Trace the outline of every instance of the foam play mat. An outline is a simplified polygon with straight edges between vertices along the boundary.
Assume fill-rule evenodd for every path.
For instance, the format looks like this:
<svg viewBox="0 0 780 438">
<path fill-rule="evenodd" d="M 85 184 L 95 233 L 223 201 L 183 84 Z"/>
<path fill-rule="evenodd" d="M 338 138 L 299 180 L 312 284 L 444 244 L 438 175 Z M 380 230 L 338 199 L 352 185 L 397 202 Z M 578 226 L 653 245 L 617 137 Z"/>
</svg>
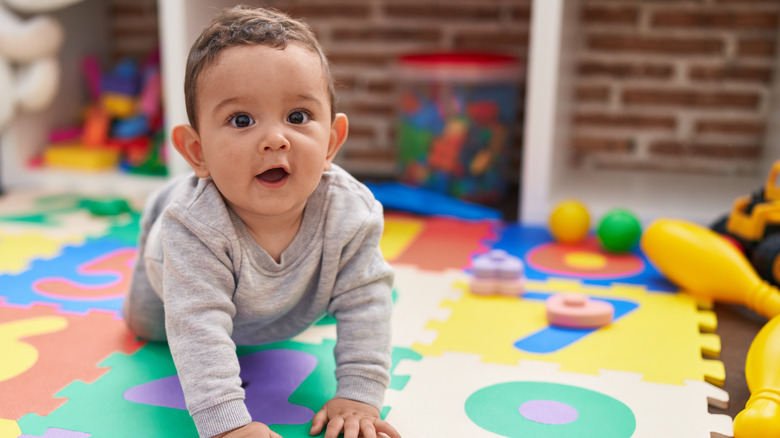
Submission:
<svg viewBox="0 0 780 438">
<path fill-rule="evenodd" d="M 606 254 L 592 240 L 573 245 L 555 244 L 547 230 L 488 220 L 468 220 L 387 212 L 382 251 L 395 270 L 392 380 L 381 414 L 407 438 L 470 437 L 593 437 L 606 438 L 653 437 L 708 438 L 712 435 L 733 436 L 730 416 L 710 413 L 707 405 L 726 405 L 729 395 L 719 387 L 725 379 L 714 313 L 664 279 L 642 253 Z M 186 408 L 168 345 L 135 340 L 121 319 L 120 307 L 135 259 L 139 216 L 136 208 L 100 209 L 110 201 L 70 194 L 13 193 L 0 197 L 0 438 L 171 437 L 198 436 Z M 255 419 L 264 422 L 285 438 L 307 437 L 313 415 L 335 392 L 334 362 L 335 322 L 327 317 L 293 339 L 276 344 L 238 347 L 247 406 Z M 473 259 L 495 248 L 523 259 L 526 277 L 523 296 L 476 295 L 470 291 Z M 577 294 L 612 304 L 615 316 L 609 326 L 574 330 L 547 324 L 545 300 L 557 293 Z"/>
</svg>

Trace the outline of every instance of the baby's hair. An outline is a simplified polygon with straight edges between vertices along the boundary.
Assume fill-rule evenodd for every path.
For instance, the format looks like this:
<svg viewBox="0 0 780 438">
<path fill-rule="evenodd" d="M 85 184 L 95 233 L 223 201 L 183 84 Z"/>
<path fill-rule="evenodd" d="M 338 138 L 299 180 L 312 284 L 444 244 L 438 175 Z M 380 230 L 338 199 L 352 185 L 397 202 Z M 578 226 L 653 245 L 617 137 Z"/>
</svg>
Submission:
<svg viewBox="0 0 780 438">
<path fill-rule="evenodd" d="M 335 118 L 335 97 L 334 84 L 327 59 L 315 35 L 308 25 L 277 10 L 269 8 L 244 6 L 242 5 L 223 10 L 216 16 L 191 47 L 186 68 L 184 88 L 186 109 L 190 124 L 194 129 L 198 130 L 196 107 L 197 81 L 202 71 L 216 60 L 221 51 L 227 48 L 244 45 L 262 45 L 282 49 L 290 42 L 295 42 L 315 53 L 320 57 L 328 85 L 328 90 L 330 99 L 331 119 Z"/>
</svg>

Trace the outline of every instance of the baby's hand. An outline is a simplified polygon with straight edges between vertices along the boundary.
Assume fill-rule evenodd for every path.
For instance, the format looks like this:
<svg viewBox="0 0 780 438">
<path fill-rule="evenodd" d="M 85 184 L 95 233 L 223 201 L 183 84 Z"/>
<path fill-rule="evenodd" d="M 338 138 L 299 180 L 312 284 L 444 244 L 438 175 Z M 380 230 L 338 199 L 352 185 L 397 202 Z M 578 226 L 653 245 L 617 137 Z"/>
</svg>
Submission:
<svg viewBox="0 0 780 438">
<path fill-rule="evenodd" d="M 355 401 L 339 398 L 334 398 L 327 402 L 315 416 L 312 421 L 311 435 L 316 435 L 321 432 L 326 423 L 328 424 L 324 438 L 336 438 L 343 429 L 344 438 L 356 438 L 360 435 L 365 438 L 376 438 L 378 433 L 383 433 L 392 438 L 401 438 L 399 433 L 388 423 L 382 420 L 377 409 L 367 404 Z"/>
<path fill-rule="evenodd" d="M 258 422 L 253 422 L 246 425 L 218 435 L 211 438 L 282 438 L 280 435 L 274 432 L 265 424 Z"/>
</svg>

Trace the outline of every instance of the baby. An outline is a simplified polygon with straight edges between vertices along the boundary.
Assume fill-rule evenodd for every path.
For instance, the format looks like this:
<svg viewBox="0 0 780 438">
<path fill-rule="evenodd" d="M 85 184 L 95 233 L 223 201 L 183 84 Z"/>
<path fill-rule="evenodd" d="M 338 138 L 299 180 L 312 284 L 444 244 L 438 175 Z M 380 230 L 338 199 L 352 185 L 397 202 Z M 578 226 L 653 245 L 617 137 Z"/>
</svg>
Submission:
<svg viewBox="0 0 780 438">
<path fill-rule="evenodd" d="M 348 134 L 347 116 L 335 112 L 333 84 L 326 57 L 309 27 L 279 12 L 261 8 L 238 7 L 220 12 L 192 46 L 186 67 L 185 94 L 189 125 L 177 125 L 172 132 L 172 142 L 195 173 L 176 178 L 150 197 L 143 216 L 138 259 L 123 310 L 128 327 L 141 338 L 168 341 L 189 412 L 201 437 L 280 437 L 266 425 L 252 420 L 245 404 L 235 345 L 270 343 L 290 339 L 327 313 L 337 320 L 337 341 L 335 349 L 337 392 L 313 418 L 311 432 L 330 438 L 376 437 L 378 433 L 400 438 L 398 432 L 378 416 L 389 381 L 391 289 L 394 274 L 383 258 L 378 245 L 383 231 L 383 211 L 368 189 L 332 162 Z"/>
</svg>

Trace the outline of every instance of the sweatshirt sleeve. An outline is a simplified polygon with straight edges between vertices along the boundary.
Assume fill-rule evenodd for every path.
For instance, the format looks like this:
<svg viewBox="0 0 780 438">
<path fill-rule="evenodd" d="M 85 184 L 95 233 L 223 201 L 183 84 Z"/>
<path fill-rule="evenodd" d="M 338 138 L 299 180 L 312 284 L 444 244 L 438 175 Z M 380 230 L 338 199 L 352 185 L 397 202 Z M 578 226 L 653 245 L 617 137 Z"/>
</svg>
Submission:
<svg viewBox="0 0 780 438">
<path fill-rule="evenodd" d="M 391 361 L 390 321 L 392 302 L 393 271 L 382 255 L 379 245 L 383 230 L 383 217 L 381 204 L 375 201 L 365 221 L 343 250 L 334 295 L 328 310 L 337 320 L 337 342 L 334 352 L 336 363 L 337 397 L 354 400 L 369 404 L 381 411 L 385 392 L 390 380 L 389 372 Z"/>
<path fill-rule="evenodd" d="M 162 242 L 164 258 L 162 277 L 166 330 L 169 344 L 184 394 L 187 407 L 201 437 L 210 437 L 249 423 L 252 419 L 243 401 L 245 396 L 239 375 L 239 365 L 231 335 L 233 327 L 231 322 L 237 310 L 232 300 L 236 285 L 229 253 L 231 245 L 229 239 L 218 231 L 190 218 L 186 210 L 168 209 L 163 217 Z M 198 236 L 209 236 L 205 240 Z"/>
</svg>

